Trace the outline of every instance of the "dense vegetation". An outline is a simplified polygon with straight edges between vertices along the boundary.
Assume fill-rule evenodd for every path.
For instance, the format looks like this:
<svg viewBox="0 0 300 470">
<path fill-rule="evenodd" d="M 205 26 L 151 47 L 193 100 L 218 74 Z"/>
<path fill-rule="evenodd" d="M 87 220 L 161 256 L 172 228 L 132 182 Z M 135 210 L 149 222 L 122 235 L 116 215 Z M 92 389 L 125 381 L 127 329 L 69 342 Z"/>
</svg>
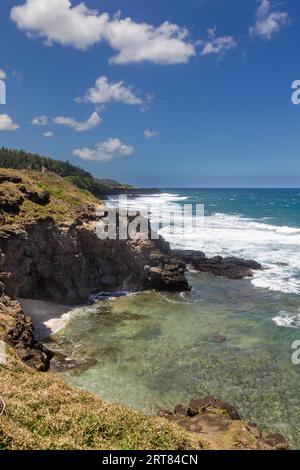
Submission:
<svg viewBox="0 0 300 470">
<path fill-rule="evenodd" d="M 4 148 L 0 148 L 0 167 L 5 168 L 10 168 L 18 170 L 41 171 L 46 170 L 46 171 L 55 173 L 71 182 L 81 189 L 89 191 L 97 197 L 112 193 L 115 188 L 128 188 L 113 180 L 105 179 L 104 180 L 96 179 L 88 172 L 67 162 L 53 159 L 35 154 L 28 153 L 22 150 L 17 150 Z"/>
</svg>

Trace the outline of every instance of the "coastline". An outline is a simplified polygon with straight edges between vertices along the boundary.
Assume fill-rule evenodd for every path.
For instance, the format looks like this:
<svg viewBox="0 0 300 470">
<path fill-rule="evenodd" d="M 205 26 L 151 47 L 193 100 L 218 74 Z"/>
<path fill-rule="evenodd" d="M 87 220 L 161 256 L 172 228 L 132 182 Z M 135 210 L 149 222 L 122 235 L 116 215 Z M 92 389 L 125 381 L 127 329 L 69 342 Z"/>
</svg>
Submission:
<svg viewBox="0 0 300 470">
<path fill-rule="evenodd" d="M 46 335 L 46 330 L 59 332 L 60 328 L 67 326 L 71 308 L 58 302 L 62 299 L 74 300 L 78 305 L 83 304 L 91 295 L 101 291 L 113 292 L 117 289 L 132 286 L 140 288 L 142 292 L 160 292 L 164 295 L 178 295 L 182 292 L 192 296 L 185 276 L 186 264 L 191 263 L 198 272 L 206 272 L 223 277 L 229 268 L 229 282 L 238 282 L 249 275 L 254 262 L 247 265 L 240 258 L 207 258 L 202 252 L 185 253 L 173 252 L 167 242 L 161 238 L 156 242 L 151 240 L 140 242 L 120 243 L 116 241 L 103 242 L 97 239 L 93 230 L 95 218 L 94 208 L 90 206 L 87 210 L 84 199 L 82 208 L 79 212 L 77 207 L 71 220 L 61 222 L 49 217 L 37 217 L 29 223 L 20 222 L 17 231 L 8 225 L 3 232 L 0 249 L 6 254 L 3 259 L 1 275 L 8 293 L 13 297 L 21 298 L 25 312 L 14 303 L 16 325 L 12 337 L 8 336 L 8 341 L 28 365 L 42 370 L 41 360 L 45 368 L 51 361 L 51 352 L 47 353 L 34 337 L 34 326 L 23 314 L 32 311 L 32 317 L 38 332 L 38 339 Z M 132 325 L 130 311 L 125 310 L 124 321 L 125 326 Z M 25 269 L 20 277 L 15 263 L 24 265 Z M 159 329 L 153 328 L 147 341 L 159 333 Z M 54 252 L 58 261 L 57 265 L 48 262 L 52 257 Z M 221 344 L 222 335 L 218 334 L 218 340 L 213 340 L 215 345 Z M 132 346 L 131 335 L 126 330 L 123 338 L 128 338 Z M 238 267 L 243 269 L 238 275 L 231 272 Z M 10 182 L 15 185 L 21 184 L 19 179 Z M 19 219 L 14 215 L 9 214 L 14 222 Z M 59 301 L 55 304 L 49 303 L 50 299 Z M 141 316 L 139 312 L 134 319 L 138 321 Z M 122 318 L 118 317 L 117 320 L 122 327 Z M 108 348 L 105 354 L 111 354 L 112 350 Z M 55 196 L 49 195 L 54 199 L 51 204 L 55 205 Z M 36 202 L 30 201 L 36 210 Z M 7 299 L 7 309 L 11 308 Z M 112 321 L 108 314 L 108 322 Z M 98 341 L 92 341 L 96 346 Z M 136 337 L 143 339 L 140 334 Z"/>
<path fill-rule="evenodd" d="M 25 315 L 29 317 L 33 322 L 35 329 L 35 337 L 37 341 L 43 341 L 52 334 L 56 333 L 64 327 L 70 319 L 72 311 L 75 307 L 68 306 L 49 301 L 44 301 L 32 299 L 27 299 L 17 298 Z"/>
</svg>

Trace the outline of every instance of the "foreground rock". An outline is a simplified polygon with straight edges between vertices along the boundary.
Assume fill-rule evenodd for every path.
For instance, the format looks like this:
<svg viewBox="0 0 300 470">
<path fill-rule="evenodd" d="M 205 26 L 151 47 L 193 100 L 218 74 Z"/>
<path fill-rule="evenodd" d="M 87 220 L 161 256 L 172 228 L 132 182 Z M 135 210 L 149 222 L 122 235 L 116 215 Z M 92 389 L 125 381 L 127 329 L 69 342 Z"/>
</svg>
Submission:
<svg viewBox="0 0 300 470">
<path fill-rule="evenodd" d="M 200 272 L 208 272 L 213 274 L 231 279 L 242 279 L 246 277 L 253 277 L 253 271 L 263 269 L 262 265 L 252 260 L 245 260 L 235 257 L 230 257 L 224 258 L 220 256 L 209 258 L 201 251 L 183 250 L 173 250 L 173 255 L 191 266 L 196 270 Z"/>
<path fill-rule="evenodd" d="M 0 340 L 5 342 L 14 348 L 17 354 L 27 365 L 40 371 L 47 371 L 52 357 L 52 353 L 40 343 L 36 342 L 34 338 L 34 327 L 32 321 L 27 317 L 24 314 L 19 303 L 12 300 L 4 294 L 4 287 L 2 283 L 0 286 Z"/>
<path fill-rule="evenodd" d="M 206 441 L 208 446 L 215 449 L 237 450 L 242 449 L 247 450 L 288 450 L 288 445 L 284 437 L 278 433 L 263 438 L 262 433 L 258 426 L 252 423 L 250 424 L 241 420 L 237 410 L 227 403 L 219 400 L 212 396 L 201 399 L 197 399 L 191 400 L 187 406 L 177 405 L 173 411 L 167 410 L 160 410 L 159 415 L 179 425 L 187 431 L 201 435 L 201 438 Z"/>
</svg>

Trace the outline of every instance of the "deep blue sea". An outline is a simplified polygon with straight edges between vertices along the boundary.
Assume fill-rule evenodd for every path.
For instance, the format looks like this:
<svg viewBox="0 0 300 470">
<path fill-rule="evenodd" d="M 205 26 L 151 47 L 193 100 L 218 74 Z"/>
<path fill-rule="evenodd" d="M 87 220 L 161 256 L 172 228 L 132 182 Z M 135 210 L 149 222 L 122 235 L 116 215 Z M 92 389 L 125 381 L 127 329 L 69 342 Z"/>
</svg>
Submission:
<svg viewBox="0 0 300 470">
<path fill-rule="evenodd" d="M 205 210 L 204 228 L 198 232 L 188 231 L 184 233 L 175 230 L 169 240 L 174 247 L 203 250 L 209 255 L 234 255 L 259 261 L 266 267 L 252 278 L 237 281 L 191 272 L 187 275 L 193 291 L 186 293 L 141 292 L 120 297 L 115 296 L 72 311 L 67 325 L 51 337 L 52 345 L 83 365 L 62 373 L 71 384 L 97 393 L 105 400 L 119 402 L 150 413 L 156 413 L 159 407 L 173 407 L 178 403 L 186 403 L 191 398 L 212 394 L 236 406 L 245 420 L 259 424 L 265 432 L 282 432 L 294 448 L 300 448 L 300 366 L 292 362 L 293 342 L 300 339 L 300 190 L 244 189 L 164 189 L 161 195 L 149 195 L 128 201 L 132 209 L 150 208 L 152 221 L 156 222 L 161 213 L 167 214 L 170 208 L 177 217 L 185 203 L 204 204 Z M 168 238 L 168 231 L 164 228 L 160 232 Z"/>
</svg>

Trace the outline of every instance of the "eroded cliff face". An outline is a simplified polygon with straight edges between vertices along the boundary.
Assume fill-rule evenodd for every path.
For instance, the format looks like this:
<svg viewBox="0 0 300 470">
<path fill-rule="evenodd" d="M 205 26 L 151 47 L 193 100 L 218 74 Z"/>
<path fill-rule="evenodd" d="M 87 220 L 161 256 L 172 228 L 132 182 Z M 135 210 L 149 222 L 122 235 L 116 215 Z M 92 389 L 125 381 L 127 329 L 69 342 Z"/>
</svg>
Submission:
<svg viewBox="0 0 300 470">
<path fill-rule="evenodd" d="M 86 301 L 90 294 L 101 291 L 110 291 L 133 288 L 137 289 L 152 288 L 163 290 L 187 290 L 188 286 L 185 276 L 185 264 L 173 258 L 168 245 L 162 240 L 100 240 L 97 236 L 94 222 L 79 220 L 68 227 L 59 227 L 51 218 L 39 220 L 32 224 L 20 227 L 16 230 L 7 228 L 0 236 L 0 280 L 6 285 L 6 294 L 14 298 L 19 297 L 54 301 L 72 304 Z"/>
<path fill-rule="evenodd" d="M 84 193 L 55 175 L 46 175 L 34 172 L 22 174 L 7 170 L 1 170 L 0 185 L 0 279 L 5 285 L 7 294 L 13 298 L 20 297 L 55 301 L 74 304 L 86 301 L 89 295 L 94 292 L 133 288 L 139 289 L 150 288 L 165 290 L 187 290 L 188 285 L 185 279 L 185 263 L 172 258 L 171 251 L 168 244 L 161 239 L 155 240 L 101 240 L 97 237 L 96 225 L 99 220 L 95 211 L 102 203 L 90 195 Z"/>
</svg>

